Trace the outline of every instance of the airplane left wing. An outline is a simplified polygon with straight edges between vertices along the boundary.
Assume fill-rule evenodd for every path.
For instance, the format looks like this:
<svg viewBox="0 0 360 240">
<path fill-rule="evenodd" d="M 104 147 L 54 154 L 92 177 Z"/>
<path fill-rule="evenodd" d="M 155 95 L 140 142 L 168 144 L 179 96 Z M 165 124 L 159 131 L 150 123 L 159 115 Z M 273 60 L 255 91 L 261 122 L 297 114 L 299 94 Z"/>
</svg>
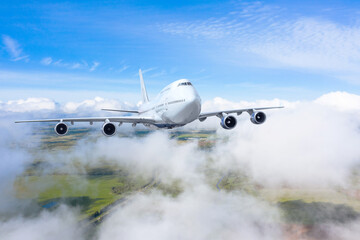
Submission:
<svg viewBox="0 0 360 240">
<path fill-rule="evenodd" d="M 222 118 L 224 113 L 225 114 L 235 113 L 238 115 L 239 115 L 244 112 L 248 112 L 251 115 L 255 112 L 257 111 L 271 109 L 283 108 L 283 106 L 278 106 L 280 107 L 270 107 L 256 108 L 238 109 L 232 110 L 218 111 L 212 112 L 200 113 L 198 119 L 201 121 L 205 120 L 208 117 L 213 116 L 217 116 L 220 118 Z"/>
</svg>

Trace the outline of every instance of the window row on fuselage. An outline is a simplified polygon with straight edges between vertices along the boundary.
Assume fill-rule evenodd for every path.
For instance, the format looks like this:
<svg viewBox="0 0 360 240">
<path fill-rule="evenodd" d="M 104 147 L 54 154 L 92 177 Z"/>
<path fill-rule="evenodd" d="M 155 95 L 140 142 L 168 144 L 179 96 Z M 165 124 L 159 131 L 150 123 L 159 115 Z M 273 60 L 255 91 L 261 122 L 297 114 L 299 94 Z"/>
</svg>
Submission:
<svg viewBox="0 0 360 240">
<path fill-rule="evenodd" d="M 181 84 L 180 82 L 178 86 L 180 86 L 193 85 L 189 82 L 182 82 Z"/>
<path fill-rule="evenodd" d="M 177 100 L 168 102 L 158 105 L 155 107 L 153 108 L 160 108 L 166 105 L 169 105 L 182 102 L 185 102 L 185 99 L 180 99 L 182 100 Z"/>
</svg>

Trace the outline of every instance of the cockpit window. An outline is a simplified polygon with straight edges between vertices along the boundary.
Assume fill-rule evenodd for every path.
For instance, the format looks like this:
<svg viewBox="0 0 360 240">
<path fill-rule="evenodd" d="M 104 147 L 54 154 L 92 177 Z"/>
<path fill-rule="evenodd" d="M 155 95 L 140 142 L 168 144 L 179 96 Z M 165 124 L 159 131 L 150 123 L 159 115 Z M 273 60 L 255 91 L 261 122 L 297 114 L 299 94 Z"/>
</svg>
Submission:
<svg viewBox="0 0 360 240">
<path fill-rule="evenodd" d="M 178 86 L 193 85 L 189 82 L 182 82 L 181 84 L 180 82 Z"/>
</svg>

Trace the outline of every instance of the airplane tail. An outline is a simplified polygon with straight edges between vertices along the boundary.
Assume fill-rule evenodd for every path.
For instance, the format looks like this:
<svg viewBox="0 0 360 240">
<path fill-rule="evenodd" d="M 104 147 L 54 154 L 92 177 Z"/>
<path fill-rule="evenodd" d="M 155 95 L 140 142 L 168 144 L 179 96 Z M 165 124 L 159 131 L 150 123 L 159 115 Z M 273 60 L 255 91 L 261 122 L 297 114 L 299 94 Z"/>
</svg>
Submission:
<svg viewBox="0 0 360 240">
<path fill-rule="evenodd" d="M 149 102 L 149 101 L 146 89 L 143 78 L 142 74 L 141 69 L 139 69 L 139 73 L 141 88 L 142 98 L 142 102 L 144 103 Z"/>
</svg>

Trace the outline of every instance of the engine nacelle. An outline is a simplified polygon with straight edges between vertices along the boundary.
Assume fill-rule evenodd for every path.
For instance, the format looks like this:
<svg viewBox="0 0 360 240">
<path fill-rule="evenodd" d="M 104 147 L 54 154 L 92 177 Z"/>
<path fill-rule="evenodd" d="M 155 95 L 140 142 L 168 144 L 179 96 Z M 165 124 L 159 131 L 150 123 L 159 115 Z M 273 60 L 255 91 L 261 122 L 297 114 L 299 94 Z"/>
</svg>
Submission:
<svg viewBox="0 0 360 240">
<path fill-rule="evenodd" d="M 228 130 L 232 129 L 236 126 L 237 122 L 236 118 L 234 116 L 228 115 L 230 116 L 223 117 L 221 120 L 220 124 L 224 129 L 228 129 Z"/>
<path fill-rule="evenodd" d="M 68 128 L 66 124 L 62 122 L 59 122 L 59 123 L 55 125 L 54 129 L 57 134 L 60 135 L 64 135 L 68 132 Z"/>
<path fill-rule="evenodd" d="M 262 112 L 254 112 L 253 114 L 252 112 L 250 119 L 252 123 L 257 124 L 261 124 L 265 122 L 266 118 L 266 114 Z"/>
<path fill-rule="evenodd" d="M 109 122 L 107 122 L 103 124 L 102 128 L 102 132 L 105 136 L 109 136 L 109 137 L 114 135 L 116 131 L 116 127 L 113 123 Z"/>
</svg>

